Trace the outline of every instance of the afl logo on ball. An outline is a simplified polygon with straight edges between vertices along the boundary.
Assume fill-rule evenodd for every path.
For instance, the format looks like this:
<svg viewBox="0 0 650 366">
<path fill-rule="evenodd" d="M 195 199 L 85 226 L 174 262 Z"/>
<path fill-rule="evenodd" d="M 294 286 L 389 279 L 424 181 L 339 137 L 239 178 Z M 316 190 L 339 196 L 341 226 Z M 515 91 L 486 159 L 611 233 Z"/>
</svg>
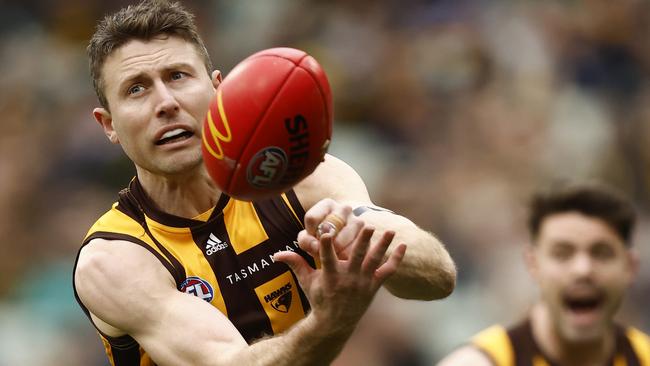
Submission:
<svg viewBox="0 0 650 366">
<path fill-rule="evenodd" d="M 214 293 L 211 285 L 205 280 L 199 277 L 189 277 L 180 285 L 180 291 L 189 294 L 196 296 L 204 300 L 209 302 L 213 299 Z"/>
<path fill-rule="evenodd" d="M 250 184 L 258 188 L 271 188 L 278 184 L 284 175 L 287 167 L 287 155 L 280 147 L 268 147 L 261 150 L 251 159 L 247 168 L 247 179 Z"/>
</svg>

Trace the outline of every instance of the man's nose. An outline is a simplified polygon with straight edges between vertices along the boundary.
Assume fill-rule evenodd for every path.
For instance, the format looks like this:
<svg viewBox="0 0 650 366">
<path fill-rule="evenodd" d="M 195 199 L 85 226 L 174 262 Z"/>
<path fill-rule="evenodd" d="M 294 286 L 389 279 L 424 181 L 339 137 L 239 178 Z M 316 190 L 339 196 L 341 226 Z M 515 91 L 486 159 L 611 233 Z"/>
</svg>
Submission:
<svg viewBox="0 0 650 366">
<path fill-rule="evenodd" d="M 173 92 L 169 88 L 163 81 L 160 80 L 155 82 L 155 87 L 157 98 L 158 98 L 156 106 L 156 116 L 159 118 L 168 118 L 173 116 L 178 113 L 180 107 L 178 102 Z"/>
<path fill-rule="evenodd" d="M 593 260 L 589 255 L 585 253 L 581 253 L 574 258 L 571 264 L 571 269 L 574 275 L 581 277 L 586 277 L 590 276 L 593 272 L 594 268 L 594 264 Z"/>
</svg>

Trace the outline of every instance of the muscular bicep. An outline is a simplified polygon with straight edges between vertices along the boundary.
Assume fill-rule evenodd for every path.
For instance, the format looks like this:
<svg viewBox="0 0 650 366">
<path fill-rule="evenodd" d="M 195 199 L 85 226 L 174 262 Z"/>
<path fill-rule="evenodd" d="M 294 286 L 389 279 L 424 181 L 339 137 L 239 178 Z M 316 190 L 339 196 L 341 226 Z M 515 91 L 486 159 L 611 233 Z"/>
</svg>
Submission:
<svg viewBox="0 0 650 366">
<path fill-rule="evenodd" d="M 121 332 L 132 335 L 158 365 L 220 365 L 231 355 L 247 345 L 232 323 L 220 312 L 208 303 L 196 297 L 177 291 L 173 278 L 154 256 L 139 246 L 126 242 L 95 239 L 81 251 L 75 274 L 75 287 L 82 302 L 88 308 L 100 329 L 109 333 Z"/>
</svg>

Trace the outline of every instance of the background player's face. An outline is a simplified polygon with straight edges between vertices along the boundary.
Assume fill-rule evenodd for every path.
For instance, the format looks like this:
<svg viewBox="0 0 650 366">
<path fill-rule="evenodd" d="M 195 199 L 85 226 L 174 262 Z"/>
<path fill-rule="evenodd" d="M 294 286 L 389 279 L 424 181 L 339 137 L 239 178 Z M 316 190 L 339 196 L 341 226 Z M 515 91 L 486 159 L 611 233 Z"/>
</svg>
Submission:
<svg viewBox="0 0 650 366">
<path fill-rule="evenodd" d="M 622 239 L 613 229 L 602 220 L 575 212 L 552 214 L 543 220 L 536 243 L 529 249 L 528 262 L 531 271 L 540 288 L 542 304 L 547 307 L 557 333 L 567 341 L 576 342 L 595 340 L 604 335 L 610 328 L 614 314 L 618 308 L 625 291 L 629 286 L 635 274 L 635 261 L 630 251 L 626 248 Z"/>
<path fill-rule="evenodd" d="M 156 174 L 171 175 L 195 168 L 201 164 L 201 126 L 216 85 L 211 79 L 198 52 L 193 45 L 178 37 L 156 38 L 150 41 L 132 40 L 116 50 L 106 59 L 102 73 L 105 84 L 105 92 L 111 112 L 99 108 L 95 110 L 95 116 L 102 125 L 112 142 L 121 144 L 125 152 L 136 165 L 140 175 L 143 169 Z"/>
</svg>

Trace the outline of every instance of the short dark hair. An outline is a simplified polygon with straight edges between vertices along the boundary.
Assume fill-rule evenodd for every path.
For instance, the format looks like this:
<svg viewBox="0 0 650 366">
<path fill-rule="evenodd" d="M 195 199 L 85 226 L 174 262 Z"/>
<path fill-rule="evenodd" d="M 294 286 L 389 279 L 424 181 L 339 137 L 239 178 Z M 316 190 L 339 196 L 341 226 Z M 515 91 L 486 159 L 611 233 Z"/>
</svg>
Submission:
<svg viewBox="0 0 650 366">
<path fill-rule="evenodd" d="M 566 183 L 553 187 L 549 190 L 536 193 L 531 199 L 528 226 L 533 240 L 537 238 L 543 220 L 548 216 L 554 214 L 574 211 L 589 216 L 601 219 L 617 232 L 628 247 L 631 242 L 631 236 L 636 218 L 636 214 L 632 203 L 621 193 L 613 188 L 597 182 L 586 182 L 582 183 Z"/>
<path fill-rule="evenodd" d="M 91 39 L 87 48 L 90 66 L 90 70 L 94 88 L 102 107 L 109 108 L 104 91 L 104 82 L 102 78 L 102 69 L 106 59 L 113 51 L 130 41 L 136 39 L 148 41 L 160 35 L 177 36 L 194 45 L 201 56 L 208 72 L 212 70 L 212 64 L 208 53 L 203 41 L 198 33 L 193 15 L 177 2 L 170 2 L 166 0 L 144 0 L 136 5 L 130 5 L 113 14 L 106 15 L 98 24 L 96 30 Z"/>
</svg>

